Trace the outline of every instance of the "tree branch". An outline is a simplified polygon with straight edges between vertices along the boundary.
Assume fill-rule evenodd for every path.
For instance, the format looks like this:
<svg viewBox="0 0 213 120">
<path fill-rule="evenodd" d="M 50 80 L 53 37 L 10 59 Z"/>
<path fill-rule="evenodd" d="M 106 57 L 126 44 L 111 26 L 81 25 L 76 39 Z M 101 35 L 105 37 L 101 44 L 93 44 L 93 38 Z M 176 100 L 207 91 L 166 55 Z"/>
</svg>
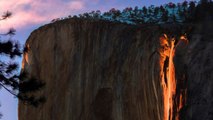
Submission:
<svg viewBox="0 0 213 120">
<path fill-rule="evenodd" d="M 0 84 L 1 86 L 11 94 L 18 98 L 18 95 L 9 90 L 8 88 L 1 83 Z"/>
</svg>

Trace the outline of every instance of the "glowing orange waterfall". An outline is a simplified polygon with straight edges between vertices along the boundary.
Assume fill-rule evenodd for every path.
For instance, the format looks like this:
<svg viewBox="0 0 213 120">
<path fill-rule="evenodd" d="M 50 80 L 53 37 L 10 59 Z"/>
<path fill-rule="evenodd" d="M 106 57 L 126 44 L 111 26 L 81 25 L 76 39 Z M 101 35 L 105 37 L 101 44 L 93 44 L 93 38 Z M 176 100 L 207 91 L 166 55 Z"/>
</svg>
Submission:
<svg viewBox="0 0 213 120">
<path fill-rule="evenodd" d="M 175 41 L 172 39 L 170 42 L 170 47 L 169 54 L 168 58 L 169 56 L 169 64 L 167 70 L 167 74 L 163 77 L 167 77 L 167 83 L 168 84 L 164 83 L 164 120 L 172 120 L 173 114 L 173 97 L 176 92 L 176 85 L 175 74 L 175 70 L 173 60 L 175 51 L 174 49 L 174 45 Z"/>
<path fill-rule="evenodd" d="M 167 120 L 172 120 L 173 114 L 173 96 L 175 95 L 176 91 L 176 85 L 175 74 L 175 70 L 173 60 L 175 51 L 174 46 L 174 44 L 175 40 L 171 40 L 171 45 L 169 59 L 168 74 L 168 94 L 169 104 L 168 102 L 169 106 L 168 104 L 169 108 L 169 111 L 167 111 L 169 114 L 169 119 Z"/>
<path fill-rule="evenodd" d="M 163 38 L 159 38 L 161 39 L 161 47 L 163 44 L 164 48 L 166 46 L 168 46 L 168 48 L 162 51 L 161 51 L 164 56 L 163 60 L 165 61 L 167 59 L 164 57 L 168 57 L 169 58 L 168 65 L 166 69 L 167 69 L 165 76 L 163 76 L 162 81 L 163 92 L 164 106 L 164 120 L 173 120 L 174 117 L 176 119 L 174 120 L 179 120 L 179 115 L 175 116 L 175 117 L 173 116 L 174 104 L 174 97 L 176 93 L 176 84 L 175 73 L 175 69 L 174 65 L 173 60 L 175 53 L 175 48 L 180 44 L 180 40 L 175 47 L 174 43 L 175 45 L 175 39 L 173 38 L 170 40 L 165 34 Z M 175 108 L 177 111 L 178 113 L 182 107 L 184 102 L 182 98 L 182 95 L 180 95 L 180 99 L 178 105 L 180 106 L 176 106 L 179 108 Z M 187 39 L 183 36 L 181 36 L 180 39 L 182 41 L 185 43 L 188 43 Z M 165 67 L 165 64 L 162 66 Z M 164 80 L 166 77 L 166 81 Z"/>
</svg>

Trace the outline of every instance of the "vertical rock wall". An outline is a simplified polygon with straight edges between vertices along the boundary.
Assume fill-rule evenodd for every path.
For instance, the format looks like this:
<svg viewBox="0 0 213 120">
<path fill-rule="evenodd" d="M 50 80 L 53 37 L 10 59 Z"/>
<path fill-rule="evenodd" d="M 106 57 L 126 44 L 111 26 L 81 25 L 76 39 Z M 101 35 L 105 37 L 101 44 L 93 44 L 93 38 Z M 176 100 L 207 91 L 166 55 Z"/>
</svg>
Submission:
<svg viewBox="0 0 213 120">
<path fill-rule="evenodd" d="M 23 105 L 21 102 L 19 105 L 19 120 L 161 120 L 163 116 L 163 111 L 162 90 L 160 84 L 160 77 L 159 54 L 152 54 L 157 51 L 160 32 L 159 34 L 157 27 L 142 27 L 99 21 L 75 20 L 66 20 L 68 21 L 57 22 L 53 24 L 45 26 L 33 32 L 30 36 L 26 43 L 30 48 L 28 55 L 28 62 L 23 61 L 23 70 L 29 71 L 31 76 L 36 76 L 40 79 L 45 81 L 46 85 L 44 89 L 38 94 L 47 96 L 47 102 L 38 108 Z"/>
<path fill-rule="evenodd" d="M 186 79 L 186 86 L 178 86 L 181 87 L 185 87 L 187 88 L 187 92 L 186 104 L 180 112 L 182 120 L 213 120 L 213 31 L 213 23 L 211 22 L 203 22 L 205 23 L 200 23 L 195 25 L 193 30 L 190 36 L 190 40 L 188 46 L 186 47 L 183 46 L 178 49 L 178 55 L 176 58 L 176 62 L 179 61 L 178 68 L 176 68 L 178 72 L 179 77 L 179 81 L 183 80 L 184 76 Z M 183 76 L 180 75 L 185 75 Z"/>
<path fill-rule="evenodd" d="M 162 120 L 164 112 L 163 103 L 162 78 L 164 78 L 166 69 L 162 65 L 166 64 L 166 58 L 158 52 L 164 49 L 159 40 L 160 35 L 165 31 L 158 26 L 134 26 L 102 21 L 80 20 L 70 19 L 44 26 L 34 31 L 28 39 L 26 45 L 29 45 L 30 51 L 24 55 L 23 64 L 23 70 L 27 71 L 32 75 L 42 80 L 46 83 L 46 87 L 37 94 L 46 96 L 47 100 L 43 106 L 36 108 L 19 103 L 19 120 Z M 204 24 L 191 25 L 195 27 L 189 35 L 189 43 L 187 46 L 182 44 L 177 47 L 174 59 L 176 79 L 177 81 L 177 94 L 174 99 L 174 115 L 180 114 L 180 120 L 212 120 L 213 114 L 213 89 L 212 74 L 213 55 L 212 32 L 213 25 L 210 23 Z M 174 28 L 170 25 L 169 29 Z"/>
</svg>

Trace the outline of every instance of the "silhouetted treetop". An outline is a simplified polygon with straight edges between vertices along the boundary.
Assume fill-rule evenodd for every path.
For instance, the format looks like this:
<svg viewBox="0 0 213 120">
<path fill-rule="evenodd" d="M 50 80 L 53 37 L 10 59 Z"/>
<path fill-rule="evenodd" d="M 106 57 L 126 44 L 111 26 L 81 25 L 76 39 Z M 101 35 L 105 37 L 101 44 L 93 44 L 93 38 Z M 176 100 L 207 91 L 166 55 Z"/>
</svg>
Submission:
<svg viewBox="0 0 213 120">
<path fill-rule="evenodd" d="M 159 6 L 156 6 L 152 5 L 148 7 L 144 6 L 145 7 L 140 7 L 136 6 L 135 8 L 129 7 L 126 8 L 122 10 L 118 10 L 115 8 L 113 8 L 106 12 L 102 13 L 98 10 L 99 11 L 94 11 L 77 15 L 74 15 L 73 18 L 89 19 L 94 19 L 105 20 L 109 21 L 125 23 L 130 24 L 136 24 L 134 25 L 141 24 L 151 23 L 156 24 L 171 23 L 175 23 L 197 22 L 205 20 L 213 20 L 212 16 L 213 14 L 213 7 L 212 0 L 202 0 L 199 2 L 193 1 L 187 2 L 189 1 L 183 1 L 182 3 L 178 3 L 176 4 L 171 2 L 167 4 Z M 62 18 L 57 18 L 53 20 L 52 21 L 52 22 L 56 22 L 56 21 L 65 19 L 73 17 L 69 16 L 68 17 Z"/>
<path fill-rule="evenodd" d="M 11 39 L 13 37 L 9 37 L 9 40 L 7 39 L 8 37 L 6 36 L 11 36 L 15 35 L 16 30 L 14 28 L 10 28 L 7 33 L 0 33 L 0 55 L 4 56 L 6 60 L 0 59 L 0 87 L 3 88 L 16 97 L 23 102 L 30 105 L 37 106 L 42 102 L 45 100 L 43 96 L 37 96 L 32 93 L 35 92 L 39 90 L 44 87 L 45 84 L 39 80 L 35 77 L 30 76 L 25 72 L 21 72 L 21 74 L 18 73 L 18 69 L 19 67 L 18 63 L 12 61 L 11 59 L 15 58 L 16 56 L 20 57 L 23 53 L 24 50 L 24 52 L 28 52 L 25 47 L 23 51 L 19 43 L 20 42 L 15 41 Z M 8 18 L 12 16 L 12 12 L 7 11 L 0 17 L 0 21 Z M 1 113 L 0 116 L 1 118 Z"/>
</svg>

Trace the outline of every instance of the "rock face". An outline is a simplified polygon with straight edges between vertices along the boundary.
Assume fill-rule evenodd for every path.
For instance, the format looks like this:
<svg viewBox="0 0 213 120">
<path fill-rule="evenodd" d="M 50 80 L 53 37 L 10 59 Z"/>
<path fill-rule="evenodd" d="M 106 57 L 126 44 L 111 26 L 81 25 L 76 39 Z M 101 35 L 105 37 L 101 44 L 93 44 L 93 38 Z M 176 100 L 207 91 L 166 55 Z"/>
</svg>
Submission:
<svg viewBox="0 0 213 120">
<path fill-rule="evenodd" d="M 181 58 L 185 58 L 179 61 L 185 61 L 185 67 L 182 66 L 182 69 L 177 70 L 187 73 L 186 74 L 187 82 L 186 88 L 187 86 L 187 99 L 185 107 L 183 108 L 181 112 L 183 120 L 213 120 L 213 58 L 213 40 L 212 35 L 213 37 L 213 32 L 211 32 L 213 29 L 213 24 L 208 22 L 201 24 L 197 24 L 194 29 L 190 39 L 190 42 L 187 49 L 185 48 L 188 51 L 185 53 L 181 52 L 180 48 L 179 51 L 179 55 L 183 57 L 179 57 Z M 181 66 L 179 66 L 180 69 L 181 67 Z"/>
<path fill-rule="evenodd" d="M 20 102 L 19 105 L 19 120 L 163 120 L 164 112 L 163 91 L 161 82 L 165 72 L 165 68 L 160 64 L 163 55 L 159 53 L 163 48 L 159 41 L 159 37 L 166 31 L 159 26 L 137 26 L 101 21 L 70 19 L 44 26 L 34 31 L 27 40 L 26 45 L 30 48 L 29 52 L 24 55 L 23 62 L 23 70 L 29 72 L 31 76 L 35 76 L 39 79 L 44 80 L 46 86 L 37 94 L 46 96 L 47 100 L 45 104 L 37 108 L 27 106 Z M 184 100 L 185 106 L 181 107 L 180 111 L 174 109 L 174 116 L 180 112 L 180 119 L 195 120 L 213 120 L 213 106 L 213 75 L 212 70 L 213 47 L 211 33 L 207 32 L 212 30 L 213 24 L 207 25 L 199 24 L 191 26 L 195 27 L 190 34 L 190 41 L 188 45 L 180 45 L 176 49 L 176 54 L 174 59 L 177 83 L 177 94 L 174 99 L 175 107 L 180 106 L 180 95 Z M 186 95 L 181 95 L 186 91 Z"/>
</svg>

